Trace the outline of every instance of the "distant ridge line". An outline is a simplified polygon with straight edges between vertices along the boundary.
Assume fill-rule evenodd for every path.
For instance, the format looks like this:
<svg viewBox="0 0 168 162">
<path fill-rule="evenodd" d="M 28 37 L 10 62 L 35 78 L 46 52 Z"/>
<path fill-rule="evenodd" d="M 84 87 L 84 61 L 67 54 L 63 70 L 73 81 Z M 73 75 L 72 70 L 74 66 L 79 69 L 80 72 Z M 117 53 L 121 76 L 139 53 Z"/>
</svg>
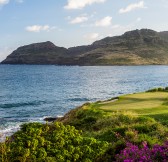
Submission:
<svg viewBox="0 0 168 162">
<path fill-rule="evenodd" d="M 79 65 L 83 66 L 106 65 L 168 65 L 168 31 L 159 32 L 149 29 L 143 29 L 139 30 L 137 29 L 135 30 L 129 31 L 120 36 L 108 37 L 94 42 L 90 45 L 81 46 L 73 47 L 69 48 L 59 47 L 55 45 L 49 41 L 22 46 L 18 48 L 9 55 L 6 59 L 1 62 L 1 64 L 34 64 L 41 65 L 39 64 L 52 65 Z"/>
</svg>

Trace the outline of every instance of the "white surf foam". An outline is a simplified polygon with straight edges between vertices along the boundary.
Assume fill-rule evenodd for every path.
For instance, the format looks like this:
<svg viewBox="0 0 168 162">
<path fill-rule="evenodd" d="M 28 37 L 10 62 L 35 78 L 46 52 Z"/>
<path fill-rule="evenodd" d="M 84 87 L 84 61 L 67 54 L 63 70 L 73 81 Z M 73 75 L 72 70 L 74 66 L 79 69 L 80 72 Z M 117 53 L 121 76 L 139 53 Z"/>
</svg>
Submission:
<svg viewBox="0 0 168 162">
<path fill-rule="evenodd" d="M 25 123 L 29 123 L 36 122 L 45 123 L 44 119 L 48 117 L 52 117 L 50 116 L 42 116 L 44 117 L 40 117 L 30 118 L 29 121 L 25 122 L 9 122 L 1 126 L 0 127 L 0 142 L 1 142 L 5 141 L 6 137 L 9 137 L 10 136 L 19 130 L 21 125 Z M 61 118 L 59 117 L 63 117 L 63 115 L 57 115 L 56 117 Z"/>
</svg>

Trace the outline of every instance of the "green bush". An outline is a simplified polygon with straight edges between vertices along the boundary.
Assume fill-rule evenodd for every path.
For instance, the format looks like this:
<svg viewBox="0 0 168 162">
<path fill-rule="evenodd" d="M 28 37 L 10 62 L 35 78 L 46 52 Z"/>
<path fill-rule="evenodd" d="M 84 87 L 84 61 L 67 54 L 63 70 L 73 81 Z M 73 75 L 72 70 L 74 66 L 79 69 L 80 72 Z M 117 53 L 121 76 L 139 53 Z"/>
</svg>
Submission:
<svg viewBox="0 0 168 162">
<path fill-rule="evenodd" d="M 139 146 L 141 146 L 142 142 L 144 142 L 145 141 L 148 145 L 150 147 L 154 145 L 155 144 L 159 144 L 160 142 L 160 140 L 158 138 L 150 136 L 146 134 L 142 134 L 144 133 L 140 134 L 139 135 L 136 141 L 133 142 Z"/>
<path fill-rule="evenodd" d="M 135 125 L 133 128 L 137 131 L 139 132 L 137 133 L 144 133 L 149 134 L 154 131 L 156 131 L 157 127 L 157 125 L 152 124 L 154 125 L 145 124 L 147 125 L 143 124 L 137 124 L 139 125 Z"/>
<path fill-rule="evenodd" d="M 140 117 L 135 118 L 135 121 L 133 122 L 138 123 L 144 124 L 149 123 L 156 123 L 155 119 L 150 117 L 138 116 Z"/>
<path fill-rule="evenodd" d="M 147 91 L 148 92 L 157 92 L 158 90 L 158 88 L 154 88 Z"/>
<path fill-rule="evenodd" d="M 166 138 L 168 133 L 168 128 L 156 121 L 152 118 L 139 116 L 130 112 L 122 112 L 106 113 L 106 114 L 102 111 L 91 108 L 87 109 L 79 109 L 73 112 L 73 118 L 68 114 L 64 120 L 66 125 L 57 122 L 50 124 L 31 123 L 22 125 L 21 130 L 16 133 L 11 137 L 4 143 L 0 144 L 1 147 L 0 152 L 0 161 L 7 162 L 18 162 L 59 162 L 84 161 L 88 162 L 115 161 L 114 156 L 118 153 L 125 148 L 127 142 L 134 143 L 141 147 L 142 142 L 146 141 L 150 147 L 154 144 L 163 142 Z M 84 131 L 79 131 L 82 129 Z"/>
<path fill-rule="evenodd" d="M 80 109 L 77 111 L 76 112 L 72 119 L 67 122 L 66 124 L 68 124 L 74 126 L 79 130 L 83 130 L 84 131 L 92 129 L 92 128 L 97 121 L 98 119 L 103 118 L 104 114 L 104 112 L 100 110 L 96 109 L 92 109 L 93 108 L 89 109 Z"/>
<path fill-rule="evenodd" d="M 158 90 L 159 91 L 163 91 L 166 90 L 162 87 L 159 87 Z"/>
<path fill-rule="evenodd" d="M 168 91 L 168 87 L 165 88 L 161 87 L 157 87 L 159 88 L 154 88 L 147 91 L 148 92 L 163 92 Z"/>
<path fill-rule="evenodd" d="M 104 141 L 112 142 L 110 141 L 115 142 L 118 140 L 116 136 L 116 134 L 113 130 L 109 129 L 110 130 L 105 131 L 100 134 L 97 135 L 96 138 L 97 139 Z"/>
<path fill-rule="evenodd" d="M 73 126 L 68 126 L 70 125 L 65 126 L 61 123 L 56 122 L 56 123 L 50 125 L 46 124 L 33 123 L 29 124 L 24 124 L 21 129 L 21 130 L 16 133 L 7 141 L 3 144 L 1 144 L 1 154 L 0 159 L 4 162 L 9 162 L 7 161 L 13 162 L 20 161 L 18 162 L 39 161 L 55 161 L 59 162 L 70 161 L 93 161 L 103 154 L 108 149 L 108 143 L 106 142 L 99 141 L 93 138 L 85 137 L 82 136 L 80 131 L 76 130 Z"/>
<path fill-rule="evenodd" d="M 168 87 L 165 87 L 165 91 L 168 91 Z"/>
</svg>

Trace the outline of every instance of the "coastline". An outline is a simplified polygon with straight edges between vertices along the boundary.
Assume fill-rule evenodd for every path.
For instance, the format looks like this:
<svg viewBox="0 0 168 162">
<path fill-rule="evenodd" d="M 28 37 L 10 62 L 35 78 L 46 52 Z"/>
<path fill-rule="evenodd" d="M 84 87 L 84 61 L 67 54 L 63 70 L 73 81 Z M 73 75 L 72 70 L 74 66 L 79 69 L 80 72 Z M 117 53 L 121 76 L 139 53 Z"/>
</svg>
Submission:
<svg viewBox="0 0 168 162">
<path fill-rule="evenodd" d="M 60 66 L 65 67 L 63 66 L 71 67 L 75 66 L 80 67 L 97 67 L 97 66 L 101 67 L 105 66 L 103 67 L 118 66 L 120 67 L 121 66 L 136 66 L 134 67 L 138 66 L 136 67 L 141 66 L 168 66 L 168 64 L 99 64 L 91 65 L 93 64 L 86 65 L 82 65 L 74 64 L 70 65 L 72 64 L 37 64 L 39 63 L 35 64 L 25 64 L 27 63 L 21 64 L 16 64 L 18 63 L 14 64 L 12 64 L 8 63 L 10 64 L 2 63 L 0 61 L 0 65 L 12 65 L 10 66 L 14 65 L 14 66 L 16 65 L 25 66 L 23 65 L 30 66 L 28 65 L 33 66 L 31 65 L 38 66 L 58 66 L 62 67 Z"/>
<path fill-rule="evenodd" d="M 168 125 L 168 87 L 164 88 L 155 88 L 145 92 L 128 94 L 106 100 L 94 102 L 88 102 L 71 110 L 62 117 L 56 119 L 56 121 L 48 122 L 43 124 L 39 123 L 27 123 L 21 126 L 20 131 L 16 132 L 3 143 L 0 143 L 3 149 L 0 152 L 3 152 L 5 147 L 10 147 L 10 150 L 4 150 L 9 154 L 2 153 L 4 158 L 9 159 L 22 156 L 26 159 L 39 159 L 39 151 L 43 150 L 40 158 L 49 158 L 54 160 L 59 158 L 61 153 L 61 159 L 71 159 L 70 161 L 74 161 L 72 158 L 82 159 L 87 157 L 91 161 L 100 162 L 108 160 L 109 161 L 115 161 L 119 158 L 122 158 L 122 151 L 135 145 L 137 149 L 141 148 L 145 150 L 148 146 L 151 150 L 158 146 L 162 148 L 166 146 L 165 151 L 167 150 L 167 143 Z M 80 149 L 77 157 L 72 148 L 76 148 Z M 51 154 L 51 150 L 58 152 L 57 154 Z M 21 147 L 29 152 L 20 151 Z M 67 149 L 67 144 L 72 146 Z M 67 150 L 68 155 L 63 150 Z M 168 158 L 164 156 L 160 158 Z M 146 156 L 146 151 L 143 155 Z M 34 150 L 38 150 L 35 153 Z"/>
<path fill-rule="evenodd" d="M 96 102 L 86 102 L 83 104 L 72 109 L 67 112 L 62 116 L 63 115 L 58 115 L 44 116 L 39 118 L 39 120 L 34 120 L 27 122 L 19 123 L 15 126 L 8 126 L 10 127 L 2 131 L 1 135 L 0 133 L 0 138 L 1 138 L 0 142 L 4 142 L 5 138 L 8 137 L 9 137 L 19 130 L 20 130 L 20 127 L 22 124 L 29 123 L 39 122 L 45 124 L 47 122 L 51 123 L 56 122 L 61 122 L 66 123 L 68 118 L 72 118 L 71 115 L 72 114 L 77 111 L 84 109 L 88 109 L 85 107 L 90 107 L 90 105 L 92 105 L 91 108 L 94 105 L 97 105 L 95 106 L 96 108 L 98 103 L 99 106 L 108 104 L 112 104 L 119 101 L 119 100 L 125 96 L 140 94 L 147 93 L 148 91 L 144 92 L 140 92 L 136 93 L 125 94 L 115 97 L 109 98 L 109 99 L 94 101 Z M 120 111 L 119 112 L 122 110 L 115 110 L 116 112 Z M 134 113 L 131 111 L 132 114 L 136 114 L 136 115 L 138 114 Z M 156 87 L 154 90 L 154 92 L 156 88 L 157 89 Z M 68 122 L 70 122 L 69 120 Z M 149 91 L 150 93 L 150 90 Z M 166 92 L 167 94 L 167 91 Z M 125 113 L 125 110 L 124 111 Z M 129 113 L 129 110 L 128 111 Z"/>
</svg>

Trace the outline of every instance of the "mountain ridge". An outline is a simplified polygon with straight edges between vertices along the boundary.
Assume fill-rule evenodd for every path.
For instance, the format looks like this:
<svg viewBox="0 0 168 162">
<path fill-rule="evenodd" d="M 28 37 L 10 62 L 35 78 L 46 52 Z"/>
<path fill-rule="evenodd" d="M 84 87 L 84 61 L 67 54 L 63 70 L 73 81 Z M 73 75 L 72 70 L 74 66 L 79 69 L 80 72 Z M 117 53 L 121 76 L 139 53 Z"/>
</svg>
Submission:
<svg viewBox="0 0 168 162">
<path fill-rule="evenodd" d="M 22 46 L 18 48 L 9 55 L 6 59 L 1 62 L 3 64 L 43 64 L 66 65 L 80 65 L 84 66 L 91 65 L 154 65 L 152 64 L 161 65 L 159 64 L 168 65 L 168 31 L 161 32 L 157 32 L 153 30 L 149 29 L 142 29 L 140 30 L 136 29 L 136 30 L 125 32 L 122 36 L 107 37 L 100 40 L 96 41 L 89 45 L 73 47 L 69 48 L 59 47 L 55 45 L 50 41 L 38 43 L 34 43 L 29 45 Z"/>
</svg>

